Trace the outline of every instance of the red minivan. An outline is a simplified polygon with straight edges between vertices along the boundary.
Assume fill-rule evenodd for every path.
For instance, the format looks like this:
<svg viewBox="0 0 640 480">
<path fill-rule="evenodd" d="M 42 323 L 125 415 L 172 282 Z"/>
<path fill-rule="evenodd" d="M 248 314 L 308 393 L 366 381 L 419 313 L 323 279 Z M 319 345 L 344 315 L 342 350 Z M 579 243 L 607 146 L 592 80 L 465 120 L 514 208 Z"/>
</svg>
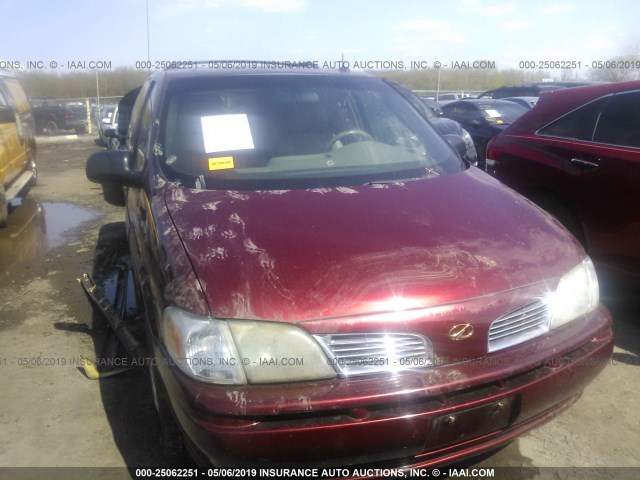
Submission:
<svg viewBox="0 0 640 480">
<path fill-rule="evenodd" d="M 590 259 L 575 238 L 549 215 L 479 169 L 469 165 L 393 86 L 374 76 L 326 70 L 267 70 L 217 71 L 206 69 L 169 70 L 152 75 L 140 92 L 132 112 L 126 150 L 97 152 L 87 160 L 88 179 L 102 184 L 110 201 L 124 205 L 135 281 L 144 310 L 128 328 L 147 349 L 149 375 L 166 445 L 175 453 L 184 443 L 201 463 L 223 466 L 393 466 L 407 468 L 440 465 L 495 449 L 568 408 L 607 363 L 613 347 L 610 313 L 599 303 L 598 281 Z"/>
<path fill-rule="evenodd" d="M 640 80 L 574 88 L 542 94 L 537 106 L 521 117 L 511 126 L 493 139 L 488 148 L 487 170 L 502 182 L 518 191 L 557 217 L 585 246 L 590 256 L 598 265 L 638 281 L 640 276 Z"/>
</svg>

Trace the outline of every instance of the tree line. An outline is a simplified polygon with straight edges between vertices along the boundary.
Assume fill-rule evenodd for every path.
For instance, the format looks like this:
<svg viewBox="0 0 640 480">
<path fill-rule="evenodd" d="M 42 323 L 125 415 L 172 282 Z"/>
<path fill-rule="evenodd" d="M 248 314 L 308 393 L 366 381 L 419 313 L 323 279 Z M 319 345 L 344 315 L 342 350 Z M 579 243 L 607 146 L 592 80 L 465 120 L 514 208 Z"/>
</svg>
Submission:
<svg viewBox="0 0 640 480">
<path fill-rule="evenodd" d="M 19 79 L 28 97 L 44 96 L 62 99 L 70 99 L 96 97 L 99 91 L 99 97 L 109 97 L 122 96 L 132 89 L 142 84 L 148 76 L 147 71 L 124 67 L 104 71 L 59 73 L 43 71 L 31 71 L 19 73 Z"/>
<path fill-rule="evenodd" d="M 618 81 L 639 78 L 638 69 L 605 69 L 591 70 L 585 74 L 575 70 L 552 71 L 507 69 L 452 69 L 444 68 L 439 70 L 433 69 L 419 70 L 378 70 L 371 73 L 404 85 L 412 90 L 471 91 L 482 91 L 506 85 L 517 85 L 549 79 L 567 81 L 588 79 L 598 81 Z M 20 79 L 27 96 L 47 96 L 63 99 L 85 98 L 98 96 L 103 97 L 112 97 L 121 96 L 144 82 L 149 75 L 149 71 L 125 67 L 120 67 L 113 70 L 101 71 L 59 73 L 44 71 L 29 71 L 20 73 Z M 616 57 L 614 59 L 639 59 L 639 54 Z"/>
</svg>

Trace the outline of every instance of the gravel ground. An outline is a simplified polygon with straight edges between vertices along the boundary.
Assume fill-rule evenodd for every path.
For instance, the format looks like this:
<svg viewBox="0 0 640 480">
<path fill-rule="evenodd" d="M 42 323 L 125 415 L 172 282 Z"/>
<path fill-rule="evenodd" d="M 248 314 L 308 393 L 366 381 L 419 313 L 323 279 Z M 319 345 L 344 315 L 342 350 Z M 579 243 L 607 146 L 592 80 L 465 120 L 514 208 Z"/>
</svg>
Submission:
<svg viewBox="0 0 640 480">
<path fill-rule="evenodd" d="M 84 166 L 87 156 L 100 148 L 91 136 L 85 135 L 75 139 L 43 139 L 39 144 L 39 182 L 21 206 L 10 215 L 8 227 L 0 232 L 0 467 L 166 467 L 157 439 L 157 429 L 146 377 L 141 371 L 132 370 L 124 374 L 96 381 L 89 380 L 77 369 L 80 356 L 95 358 L 95 346 L 100 340 L 85 327 L 91 325 L 92 310 L 75 279 L 85 272 L 91 272 L 98 234 L 102 225 L 123 221 L 123 210 L 104 203 L 99 186 L 90 183 L 85 177 Z M 501 450 L 476 462 L 472 467 L 519 467 L 508 472 L 510 477 L 590 478 L 594 474 L 611 477 L 640 475 L 640 469 L 616 469 L 590 470 L 595 467 L 640 467 L 640 411 L 636 397 L 640 383 L 640 302 L 638 295 L 604 283 L 603 302 L 613 311 L 615 321 L 616 345 L 613 361 L 586 390 L 582 398 L 571 408 L 553 421 L 520 438 Z M 129 475 L 126 469 L 118 469 L 104 474 L 110 478 Z"/>
</svg>

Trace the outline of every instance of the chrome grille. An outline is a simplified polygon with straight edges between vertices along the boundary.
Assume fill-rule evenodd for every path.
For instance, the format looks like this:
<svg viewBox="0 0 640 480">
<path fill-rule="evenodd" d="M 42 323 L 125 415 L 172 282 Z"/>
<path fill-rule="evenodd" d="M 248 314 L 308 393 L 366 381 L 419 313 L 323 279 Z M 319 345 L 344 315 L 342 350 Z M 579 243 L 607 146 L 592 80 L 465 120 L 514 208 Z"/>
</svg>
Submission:
<svg viewBox="0 0 640 480">
<path fill-rule="evenodd" d="M 432 365 L 432 345 L 427 338 L 417 334 L 395 333 L 352 333 L 348 334 L 320 334 L 315 336 L 324 348 L 334 366 L 343 374 L 347 376 L 379 372 L 392 372 L 402 370 L 413 369 Z"/>
<path fill-rule="evenodd" d="M 489 330 L 488 351 L 491 352 L 509 347 L 523 342 L 548 332 L 549 328 L 549 314 L 547 304 L 542 301 L 535 301 L 502 316 L 495 320 L 491 325 Z"/>
</svg>

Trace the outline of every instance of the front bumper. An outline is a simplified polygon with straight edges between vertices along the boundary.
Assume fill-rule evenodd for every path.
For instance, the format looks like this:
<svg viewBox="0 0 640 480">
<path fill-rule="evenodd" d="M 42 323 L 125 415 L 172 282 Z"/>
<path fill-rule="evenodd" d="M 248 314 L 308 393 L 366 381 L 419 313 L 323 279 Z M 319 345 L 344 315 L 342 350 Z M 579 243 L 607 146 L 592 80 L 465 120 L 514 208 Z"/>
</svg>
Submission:
<svg viewBox="0 0 640 480">
<path fill-rule="evenodd" d="M 497 448 L 558 414 L 577 400 L 585 387 L 608 363 L 613 347 L 610 313 L 601 307 L 577 327 L 570 325 L 550 335 L 504 350 L 473 363 L 449 365 L 383 379 L 379 377 L 282 385 L 221 387 L 208 385 L 189 379 L 166 359 L 160 346 L 156 345 L 159 372 L 166 388 L 176 417 L 198 459 L 219 466 L 279 466 L 300 467 L 385 466 L 423 468 L 450 463 Z"/>
</svg>

